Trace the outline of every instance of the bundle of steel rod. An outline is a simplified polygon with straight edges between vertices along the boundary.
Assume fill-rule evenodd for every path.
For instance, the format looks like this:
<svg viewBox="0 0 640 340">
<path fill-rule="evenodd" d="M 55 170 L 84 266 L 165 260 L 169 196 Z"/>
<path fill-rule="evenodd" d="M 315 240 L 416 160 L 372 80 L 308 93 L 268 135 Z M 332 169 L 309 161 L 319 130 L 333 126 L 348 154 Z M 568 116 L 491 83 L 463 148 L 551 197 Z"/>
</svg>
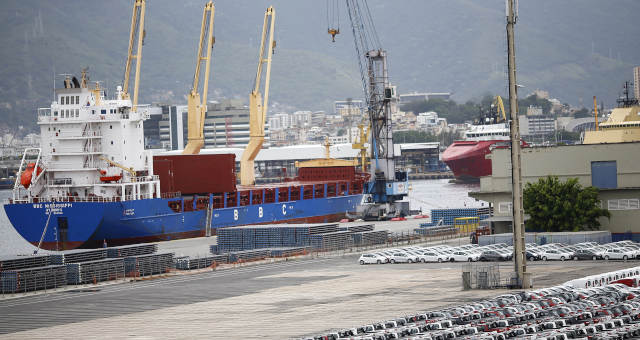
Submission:
<svg viewBox="0 0 640 340">
<path fill-rule="evenodd" d="M 49 266 L 50 262 L 50 258 L 49 255 L 43 255 L 36 255 L 14 256 L 4 256 L 0 257 L 0 272 L 6 270 L 12 270 L 28 268 Z"/>
<path fill-rule="evenodd" d="M 224 252 L 229 252 L 255 249 L 289 247 L 302 247 L 309 246 L 311 241 L 311 235 L 315 235 L 338 232 L 338 224 L 285 224 L 283 225 L 264 225 L 223 228 L 218 229 L 217 233 L 218 239 L 217 249 L 214 251 L 212 247 L 211 253 Z M 366 226 L 362 228 L 370 228 Z"/>
<path fill-rule="evenodd" d="M 454 233 L 456 233 L 456 228 L 452 226 L 444 226 L 440 227 L 427 227 L 415 228 L 414 231 L 418 234 L 429 236 L 435 236 L 446 235 Z"/>
<path fill-rule="evenodd" d="M 301 255 L 308 253 L 311 249 L 308 247 L 289 247 L 285 248 L 271 248 L 271 257 L 285 257 Z"/>
<path fill-rule="evenodd" d="M 229 253 L 229 262 L 231 263 L 241 261 L 248 261 L 261 259 L 266 258 L 271 256 L 271 253 L 269 249 L 260 249 L 258 250 L 252 250 L 235 252 Z"/>
<path fill-rule="evenodd" d="M 2 284 L 2 293 L 9 293 L 27 292 L 64 286 L 67 284 L 66 275 L 66 267 L 63 265 L 52 265 L 48 266 L 32 268 L 28 268 L 12 270 L 7 270 L 0 273 L 0 280 Z"/>
<path fill-rule="evenodd" d="M 310 235 L 310 244 L 314 249 L 321 250 L 333 250 L 344 249 L 351 246 L 353 241 L 351 235 L 351 231 L 338 231 L 336 232 Z"/>
<path fill-rule="evenodd" d="M 67 272 L 66 276 L 67 280 L 67 284 L 72 285 L 78 284 L 95 283 L 104 281 L 120 279 L 124 277 L 124 258 L 111 258 L 109 259 L 105 259 L 87 262 L 75 263 L 70 263 L 66 264 L 66 268 Z"/>
<path fill-rule="evenodd" d="M 74 263 L 91 261 L 103 259 L 107 257 L 107 250 L 103 248 L 101 249 L 91 249 L 87 250 L 83 249 L 78 249 L 66 251 L 59 253 L 50 255 L 51 260 L 51 264 L 62 265 L 70 263 Z"/>
<path fill-rule="evenodd" d="M 361 225 L 358 225 L 346 227 L 346 230 L 356 233 L 362 232 L 373 231 L 374 229 L 374 225 L 372 224 L 365 224 Z"/>
<path fill-rule="evenodd" d="M 218 256 L 214 256 L 194 257 L 184 256 L 176 258 L 176 269 L 184 270 L 188 270 L 206 268 L 212 266 L 213 262 L 220 263 L 222 262 L 215 260 L 221 258 Z"/>
<path fill-rule="evenodd" d="M 126 276 L 131 277 L 137 277 L 158 274 L 167 273 L 174 265 L 174 253 L 161 253 L 159 254 L 149 254 L 137 256 L 127 257 L 124 258 L 125 272 Z"/>
<path fill-rule="evenodd" d="M 149 244 L 142 244 L 113 247 L 107 248 L 107 257 L 111 258 L 118 257 L 127 257 L 144 255 L 156 253 L 158 248 L 158 244 L 147 243 Z"/>
<path fill-rule="evenodd" d="M 388 230 L 380 230 L 378 231 L 369 231 L 360 233 L 361 243 L 358 245 L 363 245 L 367 246 L 370 245 L 374 245 L 385 244 L 388 239 Z M 355 237 L 354 240 L 355 242 Z"/>
</svg>

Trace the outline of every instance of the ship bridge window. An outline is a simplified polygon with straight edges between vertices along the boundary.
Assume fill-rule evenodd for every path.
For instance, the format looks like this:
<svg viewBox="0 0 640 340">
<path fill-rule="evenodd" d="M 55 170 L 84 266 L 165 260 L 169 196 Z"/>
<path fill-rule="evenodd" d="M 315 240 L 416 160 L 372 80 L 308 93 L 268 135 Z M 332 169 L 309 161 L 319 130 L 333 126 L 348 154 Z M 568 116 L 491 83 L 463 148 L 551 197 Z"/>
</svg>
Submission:
<svg viewBox="0 0 640 340">
<path fill-rule="evenodd" d="M 58 115 L 58 111 L 54 111 L 54 117 L 57 117 Z"/>
<path fill-rule="evenodd" d="M 73 104 L 71 105 L 75 104 L 75 98 L 74 96 L 70 96 L 70 104 Z"/>
<path fill-rule="evenodd" d="M 75 98 L 75 102 L 76 104 L 80 104 L 79 100 L 79 96 L 76 96 Z"/>
<path fill-rule="evenodd" d="M 106 109 L 102 109 L 101 112 L 101 114 L 106 114 Z"/>
</svg>

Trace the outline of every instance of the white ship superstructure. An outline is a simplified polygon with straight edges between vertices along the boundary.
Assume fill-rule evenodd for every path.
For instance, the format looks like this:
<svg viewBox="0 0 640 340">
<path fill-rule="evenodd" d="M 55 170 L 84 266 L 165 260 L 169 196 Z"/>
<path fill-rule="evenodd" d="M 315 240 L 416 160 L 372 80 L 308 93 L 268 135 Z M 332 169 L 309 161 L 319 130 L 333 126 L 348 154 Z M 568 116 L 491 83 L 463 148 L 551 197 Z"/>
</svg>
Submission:
<svg viewBox="0 0 640 340">
<path fill-rule="evenodd" d="M 26 149 L 20 168 L 21 178 L 17 179 L 14 189 L 14 200 L 63 201 L 95 201 L 130 200 L 159 197 L 160 187 L 157 177 L 153 175 L 153 160 L 151 151 L 144 151 L 143 122 L 148 116 L 148 106 L 133 107 L 132 102 L 118 85 L 114 99 L 107 99 L 104 91 L 97 82 L 94 86 L 87 86 L 86 76 L 83 71 L 82 81 L 67 77 L 64 82 L 64 88 L 55 89 L 55 99 L 49 108 L 38 109 L 38 122 L 41 132 L 40 148 Z M 25 172 L 31 163 L 33 170 Z"/>
<path fill-rule="evenodd" d="M 495 123 L 497 124 L 472 125 L 470 129 L 464 132 L 464 141 L 482 141 L 509 140 L 509 126 L 505 123 Z"/>
</svg>

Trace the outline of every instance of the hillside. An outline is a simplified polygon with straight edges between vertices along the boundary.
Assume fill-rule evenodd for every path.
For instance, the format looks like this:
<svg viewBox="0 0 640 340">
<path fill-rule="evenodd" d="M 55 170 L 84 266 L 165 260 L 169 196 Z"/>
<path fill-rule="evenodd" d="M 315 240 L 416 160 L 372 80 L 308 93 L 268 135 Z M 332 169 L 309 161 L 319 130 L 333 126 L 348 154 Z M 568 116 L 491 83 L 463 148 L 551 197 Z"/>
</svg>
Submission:
<svg viewBox="0 0 640 340">
<path fill-rule="evenodd" d="M 360 83 L 349 24 L 343 7 L 340 20 L 342 33 L 333 44 L 327 34 L 325 1 L 243 1 L 221 0 L 216 2 L 215 30 L 216 40 L 209 97 L 246 97 L 252 86 L 263 13 L 268 4 L 273 4 L 277 12 L 276 32 L 277 46 L 273 62 L 271 102 L 308 110 L 330 110 L 333 100 L 361 97 Z M 0 57 L 4 64 L 0 71 L 0 113 L 3 127 L 23 125 L 29 130 L 35 127 L 35 109 L 50 104 L 54 74 L 78 73 L 82 67 L 89 66 L 92 80 L 101 80 L 110 91 L 122 80 L 131 12 L 131 1 L 117 0 L 97 2 L 80 0 L 59 2 L 5 0 L 0 7 L 1 44 Z M 480 97 L 485 93 L 506 93 L 506 46 L 504 28 L 504 2 L 500 0 L 475 1 L 471 0 L 418 0 L 394 1 L 370 0 L 369 4 L 383 45 L 389 51 L 390 75 L 401 93 L 412 91 L 452 91 L 457 102 Z M 516 31 L 518 78 L 526 93 L 541 88 L 567 103 L 589 105 L 591 96 L 596 95 L 608 105 L 613 104 L 623 81 L 631 79 L 631 67 L 639 65 L 640 45 L 631 41 L 638 35 L 636 13 L 640 13 L 640 2 L 629 0 L 606 2 L 594 0 L 540 1 L 521 2 L 520 16 Z M 141 102 L 183 102 L 193 75 L 196 43 L 204 1 L 169 1 L 149 0 L 147 4 L 146 31 L 141 82 Z"/>
</svg>

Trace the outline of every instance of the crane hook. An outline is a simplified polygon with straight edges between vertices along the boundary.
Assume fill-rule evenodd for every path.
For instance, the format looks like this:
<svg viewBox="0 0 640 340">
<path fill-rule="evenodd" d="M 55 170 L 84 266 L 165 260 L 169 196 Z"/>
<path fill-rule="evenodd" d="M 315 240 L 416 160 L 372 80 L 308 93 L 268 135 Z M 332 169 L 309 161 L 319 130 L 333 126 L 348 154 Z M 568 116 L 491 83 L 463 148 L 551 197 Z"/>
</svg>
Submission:
<svg viewBox="0 0 640 340">
<path fill-rule="evenodd" d="M 340 30 L 338 29 L 334 29 L 330 28 L 329 30 L 328 28 L 328 32 L 332 37 L 332 42 L 335 42 L 335 36 L 340 33 Z"/>
</svg>

